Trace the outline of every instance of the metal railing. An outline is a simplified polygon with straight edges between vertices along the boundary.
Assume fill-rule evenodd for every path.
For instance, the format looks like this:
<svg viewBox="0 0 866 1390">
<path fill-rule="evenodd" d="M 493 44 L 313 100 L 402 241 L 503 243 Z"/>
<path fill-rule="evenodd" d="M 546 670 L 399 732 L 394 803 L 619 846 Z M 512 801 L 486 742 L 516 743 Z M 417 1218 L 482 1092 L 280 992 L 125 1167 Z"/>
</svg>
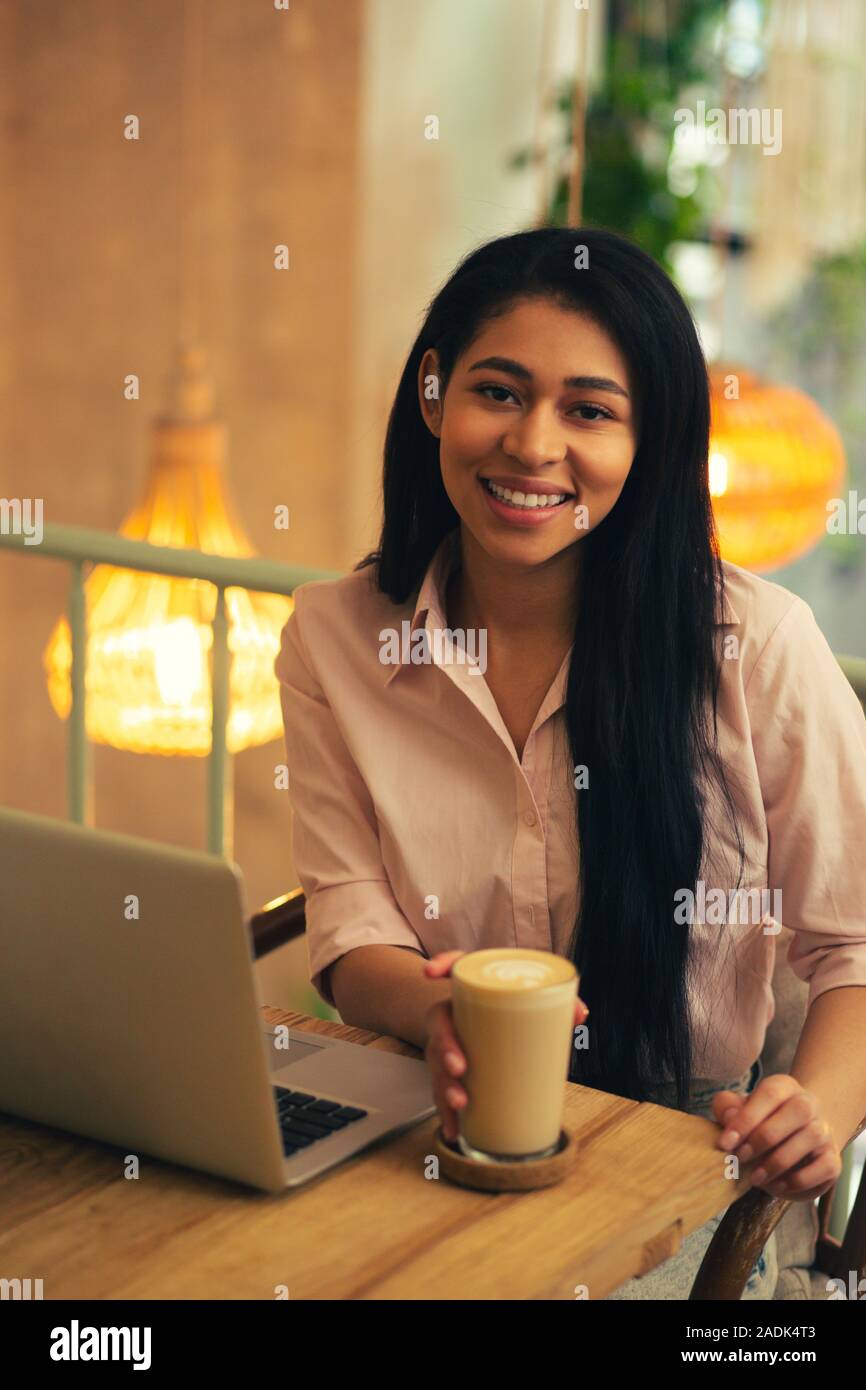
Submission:
<svg viewBox="0 0 866 1390">
<path fill-rule="evenodd" d="M 86 730 L 86 682 L 87 620 L 84 567 L 95 563 L 153 574 L 211 582 L 217 591 L 212 628 L 212 719 L 208 774 L 208 850 L 226 856 L 226 803 L 228 758 L 226 735 L 229 712 L 230 657 L 225 592 L 228 587 L 288 596 L 300 585 L 311 580 L 340 578 L 340 572 L 286 566 L 260 558 L 223 557 L 195 550 L 161 546 L 89 529 L 46 524 L 39 544 L 27 544 L 23 535 L 0 532 L 0 547 L 67 561 L 71 572 L 68 612 L 72 652 L 68 755 L 68 803 L 70 819 L 87 825 L 91 800 L 91 762 Z"/>
<path fill-rule="evenodd" d="M 340 572 L 291 567 L 261 558 L 222 557 L 195 550 L 161 546 L 95 530 L 46 524 L 39 545 L 27 545 L 24 535 L 0 532 L 0 547 L 67 561 L 72 572 L 68 609 L 72 648 L 71 703 L 68 754 L 68 794 L 70 819 L 82 824 L 88 823 L 91 775 L 90 751 L 86 733 L 86 681 L 87 618 L 85 588 L 85 565 L 99 564 L 162 575 L 211 582 L 217 589 L 213 621 L 212 674 L 212 731 L 208 775 L 208 850 L 218 854 L 226 854 L 226 791 L 228 759 L 226 733 L 229 711 L 230 656 L 224 590 L 231 587 L 288 596 L 300 585 L 310 580 L 340 578 Z M 866 658 L 838 655 L 836 659 L 866 709 Z"/>
</svg>

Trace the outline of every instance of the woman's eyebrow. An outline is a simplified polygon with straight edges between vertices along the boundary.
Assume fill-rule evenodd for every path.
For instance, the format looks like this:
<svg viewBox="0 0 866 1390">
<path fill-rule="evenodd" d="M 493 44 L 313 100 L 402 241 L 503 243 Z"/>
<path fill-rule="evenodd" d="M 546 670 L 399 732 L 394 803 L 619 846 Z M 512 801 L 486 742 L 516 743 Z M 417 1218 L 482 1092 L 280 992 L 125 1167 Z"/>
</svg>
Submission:
<svg viewBox="0 0 866 1390">
<path fill-rule="evenodd" d="M 563 378 L 563 386 L 601 390 L 617 394 L 629 399 L 628 393 L 621 385 L 611 378 L 584 375 Z M 472 371 L 483 368 L 503 371 L 524 380 L 531 381 L 533 376 L 530 370 L 515 360 L 497 356 L 491 356 L 475 362 L 468 370 Z"/>
</svg>

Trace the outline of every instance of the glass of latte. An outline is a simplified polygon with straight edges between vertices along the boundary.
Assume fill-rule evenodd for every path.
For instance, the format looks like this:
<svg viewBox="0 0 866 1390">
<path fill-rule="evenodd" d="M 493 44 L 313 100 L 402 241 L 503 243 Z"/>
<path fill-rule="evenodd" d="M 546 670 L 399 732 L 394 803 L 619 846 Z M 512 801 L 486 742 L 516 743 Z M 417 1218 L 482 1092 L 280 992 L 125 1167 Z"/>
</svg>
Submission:
<svg viewBox="0 0 866 1390">
<path fill-rule="evenodd" d="M 456 1032 L 468 1064 L 462 1080 L 469 1099 L 458 1115 L 458 1144 L 464 1155 L 480 1161 L 526 1161 L 556 1153 L 561 1132 L 566 1082 L 573 1039 L 578 977 L 572 962 L 556 954 L 525 948 L 492 948 L 461 955 L 452 968 L 452 1010 Z"/>
</svg>

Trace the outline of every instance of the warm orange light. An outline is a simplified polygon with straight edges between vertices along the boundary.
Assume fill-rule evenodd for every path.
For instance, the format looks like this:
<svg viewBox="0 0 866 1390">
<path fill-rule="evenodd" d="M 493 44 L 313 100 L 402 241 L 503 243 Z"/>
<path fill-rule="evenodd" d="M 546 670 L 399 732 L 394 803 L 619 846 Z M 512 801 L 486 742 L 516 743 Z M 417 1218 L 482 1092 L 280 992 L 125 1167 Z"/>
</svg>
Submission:
<svg viewBox="0 0 866 1390">
<path fill-rule="evenodd" d="M 209 664 L 216 590 L 209 582 L 154 575 L 97 565 L 86 581 L 88 636 L 86 671 L 87 736 L 93 741 L 140 753 L 205 756 L 210 750 L 212 717 Z M 192 548 L 224 556 L 252 556 L 255 552 L 227 497 L 223 473 L 227 439 L 225 425 L 213 417 L 211 393 L 197 353 L 185 353 L 169 416 L 155 422 L 153 455 L 143 499 L 120 526 L 121 535 L 162 545 Z M 276 739 L 282 735 L 282 718 L 273 667 L 281 630 L 292 609 L 291 599 L 228 587 L 226 592 L 231 668 L 227 747 L 232 753 Z M 71 707 L 71 645 L 68 621 L 61 617 L 53 631 L 44 654 L 49 696 L 57 715 L 67 718 Z"/>
<path fill-rule="evenodd" d="M 827 532 L 827 500 L 838 495 L 845 473 L 845 454 L 841 437 L 832 422 L 808 396 L 796 389 L 770 383 L 741 367 L 718 364 L 710 369 L 712 420 L 709 462 L 709 482 L 722 555 L 729 561 L 755 571 L 777 569 L 809 551 Z"/>
</svg>

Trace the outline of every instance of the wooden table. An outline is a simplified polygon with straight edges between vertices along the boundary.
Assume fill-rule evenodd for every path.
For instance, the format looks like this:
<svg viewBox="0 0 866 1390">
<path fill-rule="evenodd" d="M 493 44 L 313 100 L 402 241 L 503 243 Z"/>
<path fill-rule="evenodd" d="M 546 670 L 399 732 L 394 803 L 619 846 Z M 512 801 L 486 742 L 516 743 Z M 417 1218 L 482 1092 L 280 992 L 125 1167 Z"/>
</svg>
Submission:
<svg viewBox="0 0 866 1390">
<path fill-rule="evenodd" d="M 723 1178 L 724 1154 L 714 1146 L 719 1127 L 702 1118 L 568 1084 L 565 1123 L 580 1139 L 576 1163 L 561 1185 L 527 1194 L 486 1194 L 425 1177 L 436 1117 L 375 1146 L 291 1193 L 269 1196 L 143 1156 L 139 1180 L 124 1179 L 119 1150 L 8 1117 L 0 1117 L 0 1277 L 43 1278 L 45 1299 L 275 1299 L 275 1286 L 286 1285 L 290 1299 L 575 1299 L 577 1285 L 599 1300 L 634 1274 L 644 1273 L 677 1251 L 684 1236 L 743 1194 L 748 1184 Z M 417 1057 L 417 1050 L 395 1039 L 266 1006 L 264 1018 Z"/>
</svg>

